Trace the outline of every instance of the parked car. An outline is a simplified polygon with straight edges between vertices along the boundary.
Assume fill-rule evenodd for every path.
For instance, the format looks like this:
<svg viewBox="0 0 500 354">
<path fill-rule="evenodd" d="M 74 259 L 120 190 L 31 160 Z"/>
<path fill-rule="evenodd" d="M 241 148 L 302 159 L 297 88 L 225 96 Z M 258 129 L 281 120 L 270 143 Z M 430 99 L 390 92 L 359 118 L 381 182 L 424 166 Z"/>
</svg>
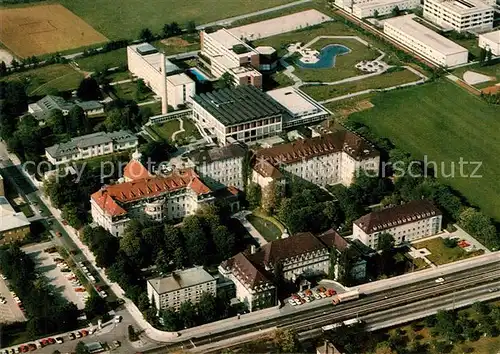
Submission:
<svg viewBox="0 0 500 354">
<path fill-rule="evenodd" d="M 56 337 L 55 340 L 57 344 L 62 344 L 64 341 L 62 337 Z"/>
<path fill-rule="evenodd" d="M 115 323 L 120 323 L 122 319 L 122 316 L 118 315 L 116 315 L 114 319 L 115 319 Z"/>
<path fill-rule="evenodd" d="M 82 336 L 83 335 L 79 332 L 76 332 L 76 338 L 81 338 Z"/>
<path fill-rule="evenodd" d="M 121 345 L 119 341 L 115 340 L 113 342 L 113 347 L 116 348 L 120 347 L 120 345 Z"/>
<path fill-rule="evenodd" d="M 68 336 L 70 340 L 75 340 L 76 339 L 76 335 L 74 333 L 70 333 Z"/>
<path fill-rule="evenodd" d="M 441 277 L 435 280 L 435 282 L 439 284 L 443 283 L 445 280 L 445 279 Z"/>
<path fill-rule="evenodd" d="M 47 339 L 49 343 L 49 344 L 53 344 L 56 343 L 55 339 L 51 337 Z"/>
<path fill-rule="evenodd" d="M 100 291 L 99 294 L 102 298 L 105 298 L 109 295 L 104 291 Z"/>
<path fill-rule="evenodd" d="M 31 343 L 29 344 L 28 345 L 30 351 L 34 351 L 38 348 L 37 347 L 34 343 Z"/>
<path fill-rule="evenodd" d="M 81 330 L 81 333 L 83 337 L 85 337 L 90 333 L 86 330 Z"/>
</svg>

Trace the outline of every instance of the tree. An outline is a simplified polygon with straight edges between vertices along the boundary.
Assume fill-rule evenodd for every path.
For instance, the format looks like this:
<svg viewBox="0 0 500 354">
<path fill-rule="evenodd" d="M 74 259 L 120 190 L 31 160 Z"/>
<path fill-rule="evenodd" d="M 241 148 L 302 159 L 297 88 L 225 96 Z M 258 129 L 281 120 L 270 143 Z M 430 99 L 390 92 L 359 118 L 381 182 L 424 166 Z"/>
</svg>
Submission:
<svg viewBox="0 0 500 354">
<path fill-rule="evenodd" d="M 76 354 L 90 354 L 90 352 L 87 348 L 84 342 L 80 341 L 79 341 L 76 346 L 75 351 Z"/>
<path fill-rule="evenodd" d="M 283 330 L 279 329 L 275 331 L 274 338 L 274 343 L 278 348 L 280 352 L 287 353 L 294 353 L 300 351 L 300 346 L 297 334 L 295 330 L 289 329 Z"/>
<path fill-rule="evenodd" d="M 152 32 L 149 28 L 144 28 L 140 30 L 139 39 L 140 39 L 145 42 L 151 42 L 154 38 L 154 36 Z"/>
<path fill-rule="evenodd" d="M 147 292 L 144 292 L 139 296 L 137 305 L 140 311 L 142 312 L 150 308 L 151 306 L 149 298 Z"/>
<path fill-rule="evenodd" d="M 259 207 L 261 202 L 261 186 L 253 182 L 248 185 L 247 189 L 246 198 L 248 202 L 250 210 L 251 209 L 255 209 Z"/>
<path fill-rule="evenodd" d="M 489 47 L 486 53 L 486 65 L 490 65 L 492 62 L 492 53 L 490 48 Z"/>
<path fill-rule="evenodd" d="M 161 315 L 162 315 L 163 324 L 164 328 L 168 331 L 177 331 L 183 327 L 183 322 L 178 312 L 171 308 L 166 308 L 168 309 L 163 310 Z"/>
<path fill-rule="evenodd" d="M 100 87 L 95 79 L 91 77 L 87 77 L 89 78 L 85 78 L 81 81 L 77 90 L 77 97 L 84 101 L 99 100 L 101 97 Z"/>
<path fill-rule="evenodd" d="M 159 163 L 165 161 L 169 161 L 170 153 L 175 151 L 175 148 L 171 146 L 168 142 L 162 141 L 161 142 L 157 141 L 152 141 L 147 143 L 140 146 L 140 151 L 143 156 L 143 158 L 147 159 L 149 158 L 152 162 Z"/>
<path fill-rule="evenodd" d="M 1 61 L 0 64 L 0 77 L 5 76 L 8 72 L 6 64 L 4 61 Z"/>
<path fill-rule="evenodd" d="M 466 208 L 461 212 L 458 220 L 458 224 L 466 231 L 483 243 L 488 247 L 493 248 L 497 248 L 500 244 L 500 240 L 496 232 L 495 226 L 494 226 L 489 218 L 480 212 L 472 208 Z"/>
<path fill-rule="evenodd" d="M 133 326 L 131 325 L 129 325 L 128 328 L 128 337 L 131 342 L 134 342 L 138 340 L 139 338 L 139 337 L 135 331 Z"/>
<path fill-rule="evenodd" d="M 261 194 L 262 194 L 261 201 L 264 212 L 270 215 L 273 214 L 279 205 L 279 201 L 280 193 L 279 189 L 275 180 L 273 180 L 264 187 Z"/>
<path fill-rule="evenodd" d="M 401 12 L 401 11 L 398 6 L 395 6 L 392 10 L 392 16 L 399 16 Z"/>
<path fill-rule="evenodd" d="M 233 76 L 228 72 L 225 72 L 214 85 L 214 88 L 218 90 L 222 89 L 231 88 L 235 86 L 235 80 Z"/>
<path fill-rule="evenodd" d="M 185 239 L 186 245 L 186 249 L 188 253 L 188 257 L 191 264 L 203 265 L 207 263 L 210 252 L 208 239 L 202 223 L 200 217 L 193 215 L 185 218 L 181 229 Z"/>
<path fill-rule="evenodd" d="M 491 311 L 492 310 L 491 306 L 487 303 L 478 301 L 479 302 L 475 302 L 472 306 L 472 309 L 482 316 L 484 316 L 488 315 Z"/>
<path fill-rule="evenodd" d="M 74 105 L 69 112 L 67 119 L 67 131 L 72 137 L 82 135 L 89 132 L 87 125 L 87 118 L 83 109 L 79 105 Z"/>
<path fill-rule="evenodd" d="M 212 236 L 218 257 L 221 259 L 227 259 L 233 256 L 233 252 L 235 247 L 235 238 L 234 234 L 229 231 L 226 226 L 222 225 L 218 225 L 215 229 L 212 230 Z"/>
<path fill-rule="evenodd" d="M 196 307 L 192 304 L 193 303 L 189 300 L 184 302 L 180 305 L 179 312 L 179 316 L 181 319 L 183 323 L 184 328 L 188 328 L 193 327 L 197 325 L 197 320 Z"/>
<path fill-rule="evenodd" d="M 143 98 L 144 94 L 148 92 L 149 90 L 149 89 L 144 82 L 144 80 L 140 79 L 139 78 L 136 82 L 136 88 L 135 97 L 137 101 L 141 101 Z"/>
<path fill-rule="evenodd" d="M 165 24 L 163 28 L 163 33 L 164 37 L 169 37 L 176 36 L 182 34 L 182 31 L 180 27 L 177 22 L 173 22 L 169 24 Z"/>
<path fill-rule="evenodd" d="M 377 247 L 378 250 L 382 251 L 382 253 L 387 253 L 391 251 L 393 249 L 395 240 L 394 241 L 394 237 L 389 233 L 385 232 L 380 234 L 379 235 Z"/>
<path fill-rule="evenodd" d="M 379 11 L 377 10 L 375 10 L 373 16 L 376 20 L 379 16 Z"/>
<path fill-rule="evenodd" d="M 450 341 L 457 341 L 461 333 L 461 329 L 459 327 L 456 322 L 456 317 L 453 311 L 438 311 L 436 315 L 436 325 L 435 327 L 436 331 L 445 337 Z"/>
<path fill-rule="evenodd" d="M 92 292 L 91 296 L 88 298 L 85 304 L 85 312 L 89 318 L 92 318 L 96 316 L 101 316 L 105 314 L 108 310 L 108 306 L 106 300 L 105 300 L 94 292 Z"/>
<path fill-rule="evenodd" d="M 197 32 L 196 25 L 195 21 L 191 21 L 193 20 L 189 21 L 188 21 L 186 25 L 186 30 L 189 34 Z"/>
<path fill-rule="evenodd" d="M 66 119 L 61 111 L 57 109 L 53 109 L 50 113 L 48 120 L 47 118 L 47 123 L 48 125 L 52 130 L 54 134 L 62 134 L 66 132 Z"/>
<path fill-rule="evenodd" d="M 141 233 L 143 227 L 139 221 L 135 220 L 131 220 L 125 229 L 123 237 L 120 240 L 120 249 L 137 264 L 140 265 L 142 264 L 142 250 Z"/>
<path fill-rule="evenodd" d="M 479 63 L 480 61 L 481 65 L 483 65 L 486 59 L 486 49 L 482 47 L 480 49 L 479 58 Z"/>
<path fill-rule="evenodd" d="M 67 221 L 69 225 L 76 229 L 80 229 L 82 227 L 83 223 L 82 219 L 81 219 L 77 208 L 75 204 L 69 203 L 70 204 L 65 204 L 62 209 L 61 217 Z"/>
<path fill-rule="evenodd" d="M 218 319 L 217 307 L 216 298 L 210 293 L 204 292 L 201 296 L 199 301 L 197 305 L 198 311 L 198 317 L 205 323 L 209 323 L 214 321 Z"/>
</svg>

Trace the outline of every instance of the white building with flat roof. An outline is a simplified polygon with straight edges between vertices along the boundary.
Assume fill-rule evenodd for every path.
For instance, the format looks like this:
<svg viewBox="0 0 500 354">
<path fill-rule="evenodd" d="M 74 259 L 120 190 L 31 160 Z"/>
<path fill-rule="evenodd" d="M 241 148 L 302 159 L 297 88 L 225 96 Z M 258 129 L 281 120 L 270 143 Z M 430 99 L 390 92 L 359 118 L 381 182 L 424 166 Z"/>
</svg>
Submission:
<svg viewBox="0 0 500 354">
<path fill-rule="evenodd" d="M 357 17 L 360 18 L 374 17 L 376 15 L 383 16 L 391 13 L 396 7 L 402 10 L 408 10 L 416 8 L 420 5 L 420 0 L 354 0 L 352 7 L 352 14 Z"/>
<path fill-rule="evenodd" d="M 226 29 L 221 29 L 215 32 L 211 33 L 203 31 L 200 32 L 201 47 L 200 60 L 204 61 L 210 68 L 211 72 L 216 78 L 220 78 L 226 72 L 230 73 L 233 77 L 236 85 L 251 85 L 260 88 L 262 87 L 262 75 L 258 72 L 260 60 L 260 53 Z"/>
<path fill-rule="evenodd" d="M 167 90 L 168 104 L 176 109 L 177 109 L 179 105 L 184 105 L 192 102 L 192 98 L 195 94 L 196 89 L 195 86 L 195 82 L 185 74 L 181 73 L 182 74 L 171 75 L 173 76 L 167 76 Z"/>
<path fill-rule="evenodd" d="M 483 48 L 487 50 L 489 49 L 494 56 L 500 56 L 500 30 L 496 31 L 482 34 L 479 35 L 479 42 L 478 44 L 480 48 Z"/>
<path fill-rule="evenodd" d="M 479 0 L 424 0 L 423 17 L 446 29 L 452 29 L 459 32 L 468 31 L 487 31 L 493 28 L 494 9 L 488 2 Z"/>
<path fill-rule="evenodd" d="M 303 92 L 293 86 L 281 88 L 265 92 L 287 110 L 288 114 L 283 120 L 283 128 L 306 124 L 323 120 L 329 117 L 331 113 L 313 99 Z"/>
<path fill-rule="evenodd" d="M 147 288 L 148 298 L 153 300 L 157 309 L 162 310 L 168 308 L 172 308 L 178 310 L 183 302 L 190 301 L 194 304 L 198 303 L 203 293 L 209 293 L 216 297 L 216 279 L 201 267 L 195 267 L 184 270 L 175 271 L 169 276 L 150 279 L 147 280 Z"/>
<path fill-rule="evenodd" d="M 467 63 L 468 59 L 468 53 L 467 49 L 442 36 L 414 20 L 415 15 L 406 15 L 393 18 L 383 21 L 384 27 L 384 33 L 406 47 L 410 49 L 417 54 L 442 67 L 450 67 L 461 64 Z"/>
</svg>

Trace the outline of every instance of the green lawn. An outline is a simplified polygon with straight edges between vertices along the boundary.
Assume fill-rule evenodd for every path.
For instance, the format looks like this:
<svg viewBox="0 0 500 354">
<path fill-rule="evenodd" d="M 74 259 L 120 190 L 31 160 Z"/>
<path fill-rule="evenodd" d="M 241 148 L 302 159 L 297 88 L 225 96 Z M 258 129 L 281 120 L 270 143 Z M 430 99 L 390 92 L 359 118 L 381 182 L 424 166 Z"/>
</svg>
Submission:
<svg viewBox="0 0 500 354">
<path fill-rule="evenodd" d="M 500 82 L 500 63 L 494 64 L 496 65 L 483 66 L 476 64 L 468 66 L 455 69 L 452 73 L 463 80 L 463 74 L 468 71 L 472 71 L 496 78 L 496 81 L 490 81 L 483 84 L 475 85 L 475 87 L 482 86 L 482 87 L 486 86 L 491 86 L 495 84 L 495 82 Z"/>
<path fill-rule="evenodd" d="M 35 215 L 32 209 L 29 204 L 22 204 L 24 205 L 20 205 L 19 208 L 25 215 L 28 219 L 29 218 Z"/>
<path fill-rule="evenodd" d="M 416 81 L 420 79 L 419 76 L 408 70 L 405 69 L 401 71 L 390 72 L 380 75 L 352 82 L 336 85 L 321 85 L 301 86 L 301 90 L 317 100 L 323 100 L 348 94 L 363 91 L 369 89 L 381 89 Z"/>
<path fill-rule="evenodd" d="M 107 69 L 120 66 L 127 66 L 127 57 L 126 48 L 121 48 L 116 50 L 115 50 L 104 53 L 81 58 L 77 59 L 76 61 L 82 70 L 92 72 L 98 72 Z"/>
<path fill-rule="evenodd" d="M 294 85 L 294 81 L 283 73 L 284 72 L 275 72 L 271 77 L 275 84 L 277 85 L 276 88 L 285 87 L 291 86 Z"/>
<path fill-rule="evenodd" d="M 440 237 L 412 244 L 416 249 L 427 248 L 431 253 L 427 258 L 436 265 L 440 265 L 453 262 L 474 256 L 481 254 L 484 252 L 481 250 L 473 252 L 468 252 L 464 250 L 458 246 L 451 248 L 446 247 L 444 244 L 443 239 Z"/>
<path fill-rule="evenodd" d="M 161 102 L 153 102 L 155 103 L 145 105 L 141 105 L 140 108 L 143 109 L 148 108 L 152 110 L 153 114 L 153 115 L 157 115 L 161 114 Z"/>
<path fill-rule="evenodd" d="M 137 89 L 137 84 L 134 82 L 126 82 L 121 84 L 113 85 L 112 87 L 116 95 L 120 98 L 126 100 L 133 100 L 139 102 L 144 102 L 152 100 L 154 93 L 150 91 L 141 94 L 141 97 L 137 97 L 136 93 Z"/>
<path fill-rule="evenodd" d="M 113 82 L 121 81 L 131 79 L 131 73 L 128 71 L 116 71 L 118 72 L 113 72 L 107 75 L 108 78 Z"/>
<path fill-rule="evenodd" d="M 161 138 L 167 141 L 171 141 L 172 134 L 177 131 L 179 130 L 180 125 L 178 120 L 177 119 L 173 119 L 164 123 L 152 126 L 151 127 L 152 130 Z"/>
<path fill-rule="evenodd" d="M 77 88 L 84 76 L 83 74 L 75 70 L 70 66 L 66 64 L 55 64 L 51 65 L 16 73 L 10 74 L 1 80 L 19 80 L 28 83 L 27 91 L 28 95 L 43 95 L 51 93 L 55 93 L 55 91 L 64 91 L 73 90 Z"/>
<path fill-rule="evenodd" d="M 264 219 L 258 216 L 250 214 L 246 218 L 255 228 L 268 242 L 276 240 L 280 238 L 282 233 L 278 227 L 272 222 Z"/>
<path fill-rule="evenodd" d="M 200 39 L 198 34 L 194 34 L 190 35 L 186 34 L 186 35 L 159 40 L 152 43 L 154 46 L 162 50 L 166 55 L 170 55 L 188 52 L 198 50 L 200 49 Z"/>
<path fill-rule="evenodd" d="M 188 21 L 192 20 L 199 24 L 210 22 L 288 3 L 293 0 L 233 0 L 229 1 L 211 0 L 194 0 L 187 2 L 168 0 L 150 0 L 146 3 L 142 0 L 123 0 L 118 3 L 112 0 L 96 0 L 92 1 L 70 0 L 59 0 L 63 5 L 86 21 L 92 26 L 111 40 L 124 38 L 129 39 L 138 38 L 141 28 L 149 28 L 154 32 L 160 32 L 164 24 L 176 21 L 183 27 Z"/>
<path fill-rule="evenodd" d="M 500 169 L 497 159 L 500 154 L 500 146 L 497 142 L 500 129 L 500 108 L 488 104 L 447 80 L 443 80 L 403 90 L 397 90 L 377 95 L 371 102 L 376 106 L 369 110 L 352 114 L 348 119 L 366 124 L 378 137 L 387 137 L 398 147 L 411 153 L 414 158 L 422 160 L 426 156 L 429 161 L 437 161 L 438 178 L 463 194 L 471 204 L 478 206 L 488 215 L 500 221 L 500 184 L 498 180 Z M 476 165 L 471 163 L 477 161 L 483 163 L 477 174 L 481 178 L 461 177 L 459 165 L 460 158 L 472 164 L 463 166 L 464 175 L 470 175 L 474 170 Z M 454 170 L 454 176 L 449 177 Z"/>
</svg>

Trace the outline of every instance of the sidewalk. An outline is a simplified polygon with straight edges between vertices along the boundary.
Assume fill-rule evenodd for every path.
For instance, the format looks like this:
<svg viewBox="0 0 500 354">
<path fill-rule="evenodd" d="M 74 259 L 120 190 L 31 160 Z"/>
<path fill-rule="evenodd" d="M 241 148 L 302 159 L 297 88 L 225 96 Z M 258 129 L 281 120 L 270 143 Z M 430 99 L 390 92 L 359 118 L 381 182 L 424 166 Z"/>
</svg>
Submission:
<svg viewBox="0 0 500 354">
<path fill-rule="evenodd" d="M 252 214 L 250 211 L 242 211 L 232 215 L 231 217 L 236 219 L 240 221 L 240 222 L 253 238 L 258 242 L 260 247 L 264 246 L 268 243 L 255 227 L 247 220 L 246 216 Z"/>
</svg>

